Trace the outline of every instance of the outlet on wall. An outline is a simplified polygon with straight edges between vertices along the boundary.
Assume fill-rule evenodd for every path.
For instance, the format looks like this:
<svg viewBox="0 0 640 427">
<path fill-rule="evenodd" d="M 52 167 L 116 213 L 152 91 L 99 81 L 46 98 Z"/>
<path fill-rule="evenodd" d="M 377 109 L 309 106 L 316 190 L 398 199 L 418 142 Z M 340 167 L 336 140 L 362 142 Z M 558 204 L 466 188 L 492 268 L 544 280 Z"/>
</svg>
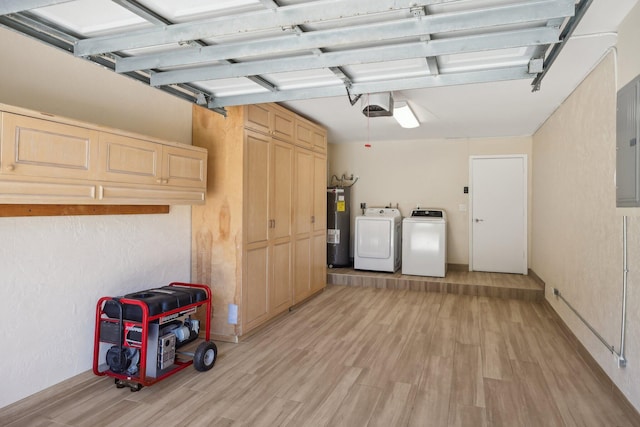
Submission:
<svg viewBox="0 0 640 427">
<path fill-rule="evenodd" d="M 228 307 L 228 323 L 230 324 L 237 325 L 238 317 L 238 306 L 235 304 L 229 304 Z"/>
</svg>

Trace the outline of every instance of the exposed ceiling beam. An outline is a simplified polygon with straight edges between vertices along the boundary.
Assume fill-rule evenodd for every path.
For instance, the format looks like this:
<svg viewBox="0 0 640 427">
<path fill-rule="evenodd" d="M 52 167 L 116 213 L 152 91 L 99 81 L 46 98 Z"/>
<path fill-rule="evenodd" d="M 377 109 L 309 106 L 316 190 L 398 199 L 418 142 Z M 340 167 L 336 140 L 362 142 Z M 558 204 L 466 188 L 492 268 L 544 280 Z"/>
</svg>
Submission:
<svg viewBox="0 0 640 427">
<path fill-rule="evenodd" d="M 528 73 L 528 65 L 493 70 L 471 71 L 470 72 L 441 74 L 437 76 L 429 76 L 357 83 L 353 83 L 349 91 L 353 95 L 377 92 L 395 91 L 466 84 L 525 79 L 529 79 L 533 76 Z M 221 108 L 226 106 L 273 102 L 277 102 L 348 95 L 343 84 L 300 89 L 284 90 L 275 92 L 214 98 L 208 105 L 209 108 Z"/>
<path fill-rule="evenodd" d="M 558 41 L 560 29 L 556 28 L 543 27 L 530 29 L 498 32 L 479 35 L 393 45 L 332 52 L 327 52 L 321 55 L 306 55 L 290 57 L 285 61 L 281 59 L 271 59 L 224 65 L 219 65 L 154 73 L 151 77 L 151 85 L 156 86 L 195 81 L 202 81 L 227 78 L 244 77 L 259 74 L 266 74 L 334 67 L 334 66 L 381 62 L 471 52 L 553 43 Z"/>
<path fill-rule="evenodd" d="M 74 52 L 76 56 L 84 56 L 144 47 L 183 42 L 240 33 L 278 28 L 286 28 L 313 22 L 319 22 L 404 9 L 448 2 L 456 2 L 460 0 L 319 0 L 313 2 L 303 3 L 255 12 L 250 12 L 155 28 L 131 31 L 126 34 L 95 37 L 78 41 Z"/>
<path fill-rule="evenodd" d="M 475 10 L 452 14 L 431 15 L 423 17 L 324 30 L 265 38 L 253 41 L 234 42 L 199 48 L 184 48 L 158 53 L 125 58 L 116 64 L 116 71 L 123 72 L 144 69 L 188 65 L 203 62 L 210 62 L 229 58 L 240 59 L 258 55 L 275 55 L 289 52 L 342 46 L 355 43 L 415 37 L 437 33 L 483 28 L 515 23 L 534 22 L 564 17 L 573 13 L 573 0 L 544 0 Z"/>
<path fill-rule="evenodd" d="M 440 70 L 437 57 L 427 57 L 426 60 L 427 64 L 430 74 L 435 75 L 439 74 Z M 430 33 L 426 33 L 421 37 L 421 41 L 430 41 L 432 38 Z M 420 15 L 424 12 L 424 15 L 428 14 L 427 8 L 424 8 L 417 14 Z"/>
<path fill-rule="evenodd" d="M 59 27 L 29 12 L 22 12 L 5 16 L 0 16 L 0 24 L 28 35 L 36 39 L 62 49 L 68 52 L 72 52 L 74 43 L 78 40 L 78 35 L 70 32 L 65 32 Z"/>
<path fill-rule="evenodd" d="M 3 15 L 25 11 L 32 9 L 49 6 L 57 4 L 64 3 L 71 1 L 72 0 L 3 0 L 0 4 L 0 15 Z"/>
<path fill-rule="evenodd" d="M 160 26 L 161 25 L 173 25 L 171 21 L 143 5 L 136 0 L 111 0 L 115 3 L 123 7 L 153 24 Z M 272 91 L 276 90 L 275 86 L 266 79 L 259 76 L 250 76 L 249 79 L 260 86 Z M 209 46 L 203 41 L 199 40 L 195 40 L 194 43 L 204 47 Z M 150 66 L 129 71 L 153 70 L 154 66 Z M 121 57 L 116 61 L 116 65 L 122 61 L 126 57 Z M 230 61 L 224 61 L 227 63 L 233 63 Z"/>
<path fill-rule="evenodd" d="M 555 61 L 578 25 L 586 13 L 593 0 L 581 0 L 575 7 L 575 13 L 568 21 L 561 35 L 561 43 L 554 46 L 548 56 L 544 60 L 543 70 L 537 74 L 532 83 L 532 91 L 539 91 L 542 80 L 546 75 L 548 71 Z"/>
</svg>

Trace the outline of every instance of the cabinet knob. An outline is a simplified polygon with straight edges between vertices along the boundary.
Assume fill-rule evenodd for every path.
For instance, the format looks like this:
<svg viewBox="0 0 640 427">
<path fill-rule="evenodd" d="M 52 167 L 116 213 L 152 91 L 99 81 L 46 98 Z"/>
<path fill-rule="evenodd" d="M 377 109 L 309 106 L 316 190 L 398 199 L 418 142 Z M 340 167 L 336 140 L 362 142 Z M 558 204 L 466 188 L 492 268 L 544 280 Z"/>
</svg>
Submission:
<svg viewBox="0 0 640 427">
<path fill-rule="evenodd" d="M 15 165 L 11 164 L 6 167 L 7 171 L 14 171 L 15 169 Z"/>
</svg>

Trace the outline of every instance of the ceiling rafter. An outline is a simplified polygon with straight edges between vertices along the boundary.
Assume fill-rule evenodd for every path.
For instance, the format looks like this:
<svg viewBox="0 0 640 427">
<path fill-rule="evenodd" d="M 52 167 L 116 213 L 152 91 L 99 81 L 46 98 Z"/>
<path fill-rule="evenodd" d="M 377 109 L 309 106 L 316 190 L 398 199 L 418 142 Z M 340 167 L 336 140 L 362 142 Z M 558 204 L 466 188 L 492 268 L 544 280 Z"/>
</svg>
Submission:
<svg viewBox="0 0 640 427">
<path fill-rule="evenodd" d="M 401 60 L 495 49 L 502 49 L 525 46 L 554 43 L 558 41 L 560 32 L 558 28 L 543 27 L 531 29 L 490 33 L 481 35 L 460 37 L 404 44 L 330 52 L 319 55 L 307 55 L 291 57 L 284 61 L 280 59 L 271 59 L 224 65 L 219 65 L 154 73 L 151 77 L 151 85 L 156 86 L 187 82 L 251 76 L 258 73 L 267 74 L 315 69 L 326 68 L 342 65 L 349 65 L 387 61 Z"/>
<path fill-rule="evenodd" d="M 89 9 L 56 5 L 70 0 L 26 0 L 22 2 L 9 1 L 1 5 L 5 11 L 19 3 L 23 11 L 0 15 L 0 24 L 48 43 L 113 70 L 220 112 L 228 105 L 296 100 L 377 92 L 408 90 L 432 87 L 542 77 L 562 43 L 573 16 L 589 7 L 590 0 L 356 0 L 251 0 L 231 0 L 213 4 L 203 0 L 193 0 L 188 5 L 177 2 L 156 3 L 145 0 L 111 0 L 117 7 L 104 8 L 105 16 L 89 17 Z M 134 28 L 141 21 L 135 15 L 154 25 Z"/>
<path fill-rule="evenodd" d="M 439 15 L 435 14 L 419 18 L 412 18 L 323 30 L 237 42 L 233 42 L 200 48 L 186 48 L 125 58 L 117 64 L 117 71 L 122 72 L 140 69 L 179 66 L 222 60 L 229 58 L 240 59 L 258 55 L 277 55 L 295 51 L 309 50 L 317 48 L 328 48 L 366 42 L 390 40 L 434 34 L 504 25 L 506 23 L 519 23 L 540 21 L 563 17 L 572 12 L 573 3 L 569 0 L 559 2 L 555 0 L 545 0 L 466 11 L 462 16 L 449 14 Z"/>
<path fill-rule="evenodd" d="M 277 28 L 286 28 L 310 22 L 322 22 L 406 9 L 417 6 L 462 1 L 457 0 L 318 0 L 310 2 L 254 12 L 250 12 L 233 15 L 233 20 L 228 16 L 219 17 L 155 28 L 131 31 L 126 34 L 96 37 L 78 41 L 74 52 L 76 56 L 81 56 L 174 43 Z M 238 28 L 241 21 L 243 28 Z"/>
<path fill-rule="evenodd" d="M 435 76 L 425 76 L 409 78 L 353 83 L 349 90 L 350 95 L 355 95 L 378 92 L 387 92 L 425 88 L 512 80 L 525 79 L 532 77 L 526 65 L 524 66 L 506 67 L 496 70 L 484 70 L 443 74 Z M 276 92 L 222 97 L 212 100 L 209 104 L 209 108 L 217 108 L 235 105 L 242 105 L 254 103 L 279 102 L 337 96 L 342 96 L 346 94 L 344 86 L 340 84 L 322 86 L 302 89 L 282 90 Z"/>
<path fill-rule="evenodd" d="M 344 83 L 346 87 L 350 87 L 351 83 L 352 83 L 351 79 L 344 71 L 340 66 L 335 66 L 333 67 L 329 67 L 329 70 Z M 274 0 L 259 0 L 264 4 L 268 4 L 268 7 L 275 9 L 281 6 Z M 306 32 L 303 26 L 298 25 L 294 27 L 294 31 L 298 36 Z M 320 46 L 312 48 L 312 52 L 317 55 L 321 55 L 325 51 Z"/>
<path fill-rule="evenodd" d="M 135 0 L 111 0 L 116 3 L 146 20 L 156 25 L 172 25 L 173 23 L 169 20 Z M 249 79 L 260 86 L 265 88 L 271 91 L 276 90 L 275 86 L 265 78 L 258 76 L 251 76 Z M 205 91 L 201 91 L 202 96 L 196 96 L 198 105 L 203 102 L 201 98 L 210 99 L 213 95 Z M 148 70 L 153 73 L 155 67 L 151 66 L 128 71 Z M 195 40 L 194 43 L 204 47 L 209 46 L 203 40 Z M 127 57 L 121 57 L 116 63 L 116 71 L 121 72 L 117 70 L 117 64 L 121 62 Z M 234 63 L 231 61 L 224 61 L 227 63 Z"/>
</svg>

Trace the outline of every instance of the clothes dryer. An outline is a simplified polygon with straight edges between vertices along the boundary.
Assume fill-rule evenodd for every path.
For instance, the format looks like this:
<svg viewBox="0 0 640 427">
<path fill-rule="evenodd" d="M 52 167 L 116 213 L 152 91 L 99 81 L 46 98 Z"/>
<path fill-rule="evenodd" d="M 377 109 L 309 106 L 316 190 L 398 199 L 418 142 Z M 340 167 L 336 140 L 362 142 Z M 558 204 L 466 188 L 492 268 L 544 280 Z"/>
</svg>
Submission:
<svg viewBox="0 0 640 427">
<path fill-rule="evenodd" d="M 354 269 L 394 272 L 400 268 L 401 262 L 402 217 L 400 211 L 394 208 L 367 208 L 362 216 L 356 216 L 355 224 Z"/>
</svg>

